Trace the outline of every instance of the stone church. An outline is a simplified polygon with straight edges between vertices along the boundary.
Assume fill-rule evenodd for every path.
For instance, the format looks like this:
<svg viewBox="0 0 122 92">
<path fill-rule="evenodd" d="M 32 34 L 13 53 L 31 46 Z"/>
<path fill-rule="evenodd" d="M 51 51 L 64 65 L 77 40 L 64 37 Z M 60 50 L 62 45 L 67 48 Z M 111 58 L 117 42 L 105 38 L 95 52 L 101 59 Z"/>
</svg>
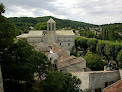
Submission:
<svg viewBox="0 0 122 92">
<path fill-rule="evenodd" d="M 31 43 L 38 43 L 42 42 L 50 44 L 55 43 L 59 44 L 61 46 L 66 50 L 68 51 L 71 50 L 74 45 L 74 39 L 75 35 L 72 30 L 56 30 L 56 23 L 51 17 L 47 22 L 47 30 L 40 30 L 36 31 L 38 30 L 32 30 L 28 32 L 30 33 L 26 34 L 23 34 L 16 37 L 19 38 L 27 38 L 28 42 Z"/>
</svg>

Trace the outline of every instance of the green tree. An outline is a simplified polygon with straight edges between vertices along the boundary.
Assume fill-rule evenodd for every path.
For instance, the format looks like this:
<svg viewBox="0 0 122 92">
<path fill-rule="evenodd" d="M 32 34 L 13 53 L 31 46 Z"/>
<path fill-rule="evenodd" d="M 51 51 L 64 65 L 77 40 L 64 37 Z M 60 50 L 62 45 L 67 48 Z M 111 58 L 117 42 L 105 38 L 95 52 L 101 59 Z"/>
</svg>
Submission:
<svg viewBox="0 0 122 92">
<path fill-rule="evenodd" d="M 107 63 L 103 62 L 100 56 L 96 54 L 86 54 L 85 58 L 86 62 L 86 66 L 90 68 L 91 70 L 95 71 L 99 71 L 104 69 L 104 67 L 106 64 Z"/>
<path fill-rule="evenodd" d="M 0 15 L 5 12 L 5 7 L 1 2 L 0 5 Z"/>
<path fill-rule="evenodd" d="M 46 30 L 47 29 L 47 25 L 46 22 L 41 22 L 43 23 L 37 23 L 35 27 L 33 28 L 36 30 Z"/>
<path fill-rule="evenodd" d="M 122 45 L 121 45 L 117 43 L 115 44 L 114 45 L 114 49 L 112 57 L 112 59 L 116 61 L 118 67 L 118 63 L 117 56 L 119 52 L 122 48 Z"/>
<path fill-rule="evenodd" d="M 87 39 L 82 37 L 75 37 L 75 43 L 76 53 L 78 49 L 79 46 L 80 48 L 83 52 L 85 54 L 86 54 L 88 46 L 87 45 Z"/>
<path fill-rule="evenodd" d="M 122 69 L 122 49 L 121 49 L 117 56 L 117 60 L 119 61 L 119 67 L 121 67 Z"/>
<path fill-rule="evenodd" d="M 88 46 L 87 45 L 87 39 L 83 38 L 80 38 L 79 41 L 79 45 L 82 50 L 84 54 L 86 54 Z"/>
<path fill-rule="evenodd" d="M 7 21 L 5 17 L 1 15 L 0 16 L 0 52 L 4 51 L 4 50 L 13 45 L 14 41 L 13 39 L 15 38 L 15 28 L 14 24 L 10 23 L 12 22 Z"/>
<path fill-rule="evenodd" d="M 121 38 L 117 31 L 115 31 L 117 30 L 112 27 L 105 27 L 104 26 L 103 31 L 101 31 L 97 37 L 99 38 L 97 39 L 106 40 L 114 41 Z"/>
<path fill-rule="evenodd" d="M 4 52 L 2 55 L 2 65 L 3 79 L 5 83 L 7 78 L 8 79 L 10 79 L 8 80 L 12 82 L 16 81 L 18 83 L 15 85 L 19 85 L 20 80 L 21 81 L 25 81 L 25 82 L 30 84 L 32 85 L 34 81 L 34 73 L 37 73 L 37 77 L 38 75 L 40 79 L 46 75 L 49 70 L 50 66 L 50 63 L 45 55 L 40 52 L 34 50 L 34 48 L 30 45 L 29 45 L 25 39 L 21 39 L 23 40 L 20 40 L 12 46 L 6 50 Z M 5 85 L 5 89 L 6 91 L 6 87 Z M 7 85 L 10 86 L 11 88 L 11 85 Z"/>
<path fill-rule="evenodd" d="M 108 44 L 107 42 L 104 48 L 104 56 L 106 56 L 109 63 L 110 58 L 111 59 L 112 59 L 116 61 L 118 67 L 117 55 L 120 50 L 121 50 L 122 46 L 120 44 L 116 43 L 112 43 L 108 42 Z"/>
<path fill-rule="evenodd" d="M 100 56 L 104 56 L 104 47 L 106 43 L 103 41 L 98 41 L 98 43 L 96 47 L 96 51 Z"/>
<path fill-rule="evenodd" d="M 62 72 L 58 71 L 52 71 L 50 72 L 49 72 L 46 78 L 43 82 L 44 82 L 43 87 L 44 85 L 44 92 L 51 92 L 49 91 L 56 92 L 79 92 L 80 88 L 81 81 L 77 77 L 73 76 L 69 73 Z"/>
<path fill-rule="evenodd" d="M 81 36 L 84 36 L 90 38 L 94 38 L 95 36 L 94 32 L 93 32 L 89 30 L 83 30 L 85 31 L 81 30 L 79 32 Z"/>
<path fill-rule="evenodd" d="M 91 52 L 95 53 L 96 51 L 96 47 L 98 40 L 96 39 L 88 39 L 87 42 L 88 48 L 89 48 Z"/>
<path fill-rule="evenodd" d="M 112 56 L 114 52 L 114 45 L 111 45 L 110 41 L 109 43 L 106 43 L 104 47 L 104 57 L 105 55 L 109 64 L 109 61 Z"/>
<path fill-rule="evenodd" d="M 27 43 L 27 41 L 23 39 L 24 40 L 20 40 L 7 50 L 5 52 L 3 55 L 2 60 L 3 60 L 2 64 L 3 76 L 4 79 L 11 79 L 22 80 L 27 81 L 31 79 L 32 81 L 33 79 L 33 73 L 36 72 L 40 73 L 40 75 L 44 74 L 44 71 L 46 71 L 49 66 L 50 63 L 49 62 L 46 56 L 43 54 L 39 52 L 35 51 L 33 47 Z M 45 68 L 46 66 L 47 68 Z M 43 69 L 44 68 L 46 69 Z M 25 76 L 22 76 L 23 75 Z"/>
<path fill-rule="evenodd" d="M 79 37 L 75 37 L 75 43 L 76 53 L 77 53 L 79 45 L 79 40 L 80 42 Z"/>
</svg>

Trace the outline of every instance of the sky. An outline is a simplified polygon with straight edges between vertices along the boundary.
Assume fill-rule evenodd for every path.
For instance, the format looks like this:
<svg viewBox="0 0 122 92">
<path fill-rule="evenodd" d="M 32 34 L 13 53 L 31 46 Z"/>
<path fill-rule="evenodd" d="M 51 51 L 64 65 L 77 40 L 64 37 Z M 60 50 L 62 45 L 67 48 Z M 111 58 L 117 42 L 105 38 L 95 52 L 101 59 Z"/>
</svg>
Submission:
<svg viewBox="0 0 122 92">
<path fill-rule="evenodd" d="M 0 0 L 0 2 L 4 4 L 5 5 L 5 9 L 6 11 L 3 15 L 7 17 L 38 17 L 47 16 L 51 16 L 62 19 L 68 19 L 76 21 L 78 21 L 95 24 L 102 25 L 100 24 L 118 23 L 122 23 L 122 0 Z"/>
</svg>

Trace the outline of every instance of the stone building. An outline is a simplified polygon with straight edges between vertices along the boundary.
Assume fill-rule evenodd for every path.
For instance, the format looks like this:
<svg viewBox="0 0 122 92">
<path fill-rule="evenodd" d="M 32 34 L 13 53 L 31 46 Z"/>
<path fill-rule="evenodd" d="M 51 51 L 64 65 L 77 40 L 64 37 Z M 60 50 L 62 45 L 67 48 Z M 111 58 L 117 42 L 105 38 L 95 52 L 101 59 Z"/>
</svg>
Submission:
<svg viewBox="0 0 122 92">
<path fill-rule="evenodd" d="M 119 71 L 89 71 L 91 72 L 87 71 L 89 72 L 70 72 L 71 74 L 77 76 L 82 82 L 80 86 L 81 89 L 84 90 L 89 89 L 93 92 L 100 92 L 105 88 L 110 85 L 118 81 L 119 79 L 120 81 L 120 75 Z"/>
<path fill-rule="evenodd" d="M 47 22 L 47 30 L 40 30 L 36 31 L 38 30 L 32 30 L 28 32 L 30 33 L 26 34 L 23 34 L 16 37 L 19 38 L 27 38 L 28 42 L 31 43 L 38 43 L 42 42 L 50 44 L 54 43 L 58 43 L 60 45 L 66 50 L 69 51 L 67 50 L 71 50 L 74 45 L 74 39 L 75 35 L 72 30 L 56 30 L 56 23 L 51 17 Z"/>
</svg>

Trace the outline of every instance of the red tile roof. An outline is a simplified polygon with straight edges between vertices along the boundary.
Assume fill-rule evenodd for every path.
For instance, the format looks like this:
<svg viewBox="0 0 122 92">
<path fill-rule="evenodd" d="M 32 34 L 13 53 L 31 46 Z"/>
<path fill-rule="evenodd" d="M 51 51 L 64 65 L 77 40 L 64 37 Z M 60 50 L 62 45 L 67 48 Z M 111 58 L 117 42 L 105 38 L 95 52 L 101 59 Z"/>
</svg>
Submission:
<svg viewBox="0 0 122 92">
<path fill-rule="evenodd" d="M 102 92 L 122 92 L 122 80 L 120 80 L 115 83 L 111 85 L 104 89 L 103 90 Z"/>
</svg>

